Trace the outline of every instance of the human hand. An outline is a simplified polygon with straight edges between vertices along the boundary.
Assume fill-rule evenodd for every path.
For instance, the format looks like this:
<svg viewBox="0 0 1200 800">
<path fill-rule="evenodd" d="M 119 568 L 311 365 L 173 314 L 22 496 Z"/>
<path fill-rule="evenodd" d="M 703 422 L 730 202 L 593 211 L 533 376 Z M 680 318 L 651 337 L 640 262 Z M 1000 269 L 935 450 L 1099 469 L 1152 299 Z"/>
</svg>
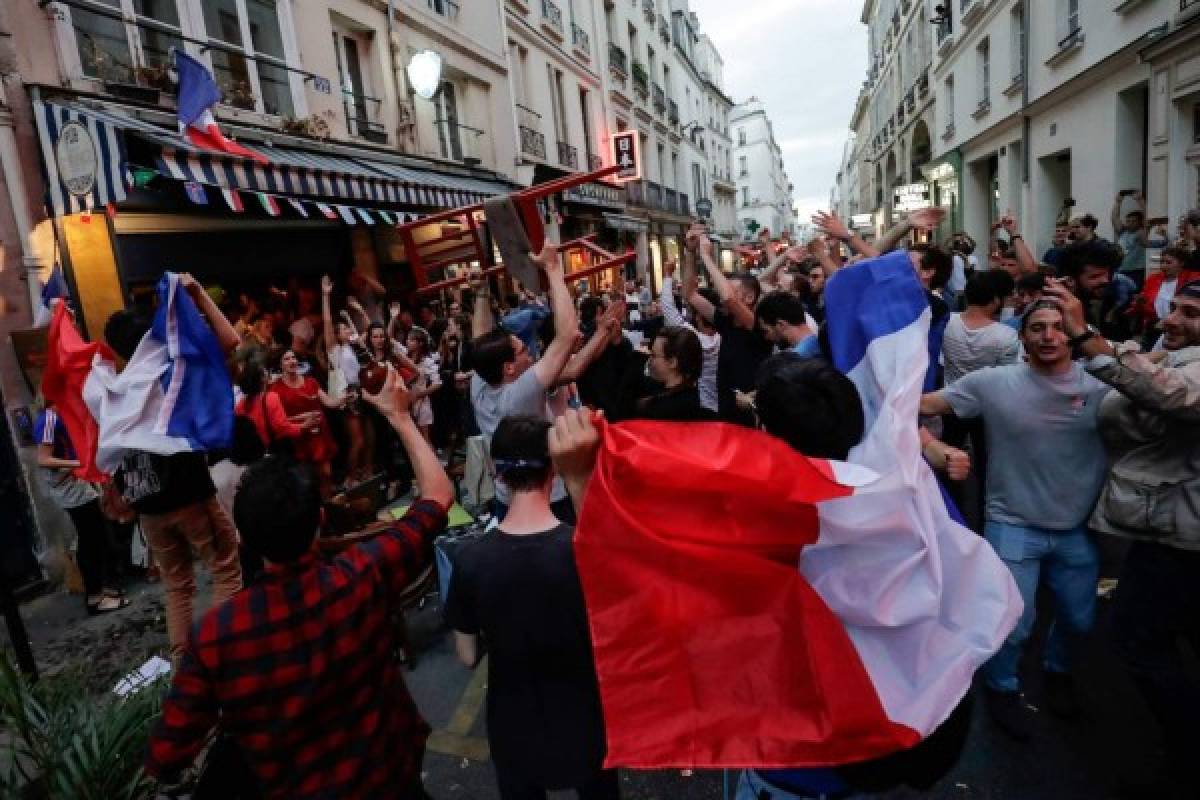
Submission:
<svg viewBox="0 0 1200 800">
<path fill-rule="evenodd" d="M 324 296 L 328 296 L 332 294 L 333 290 L 333 283 L 331 279 L 328 275 L 323 275 L 321 279 L 321 291 Z"/>
<path fill-rule="evenodd" d="M 557 245 L 547 240 L 541 252 L 536 255 L 531 255 L 533 262 L 546 274 L 548 278 L 563 275 L 563 269 L 561 261 L 559 257 L 559 250 Z"/>
<path fill-rule="evenodd" d="M 579 410 L 571 409 L 556 419 L 548 434 L 548 451 L 556 469 L 567 483 L 580 487 L 584 486 L 594 470 L 597 453 L 600 445 L 600 433 L 593 420 L 593 412 L 586 409 Z"/>
<path fill-rule="evenodd" d="M 938 207 L 930 207 L 921 209 L 908 213 L 908 222 L 915 228 L 931 231 L 939 225 L 944 219 L 946 215 L 945 209 Z"/>
<path fill-rule="evenodd" d="M 756 411 L 756 392 L 745 393 L 735 389 L 735 402 L 738 409 L 745 411 Z"/>
<path fill-rule="evenodd" d="M 707 227 L 702 223 L 698 222 L 694 222 L 689 228 L 685 235 L 685 247 L 690 250 L 695 251 L 698 247 L 701 240 L 707 237 Z"/>
<path fill-rule="evenodd" d="M 378 394 L 363 392 L 363 398 L 382 414 L 395 424 L 397 418 L 407 416 L 411 406 L 411 394 L 404 382 L 394 368 L 389 363 L 388 373 L 383 386 Z"/>
<path fill-rule="evenodd" d="M 363 311 L 362 307 L 358 300 L 352 296 L 347 298 L 347 306 L 351 309 L 358 311 Z"/>
<path fill-rule="evenodd" d="M 1011 212 L 1007 212 L 998 222 L 998 226 L 1009 234 L 1010 237 L 1017 235 L 1017 227 L 1015 217 Z"/>
<path fill-rule="evenodd" d="M 785 255 L 788 260 L 795 263 L 804 262 L 810 253 L 810 249 L 802 246 L 791 246 L 786 249 Z"/>
<path fill-rule="evenodd" d="M 402 305 L 398 302 L 394 302 L 389 305 L 389 318 L 394 318 L 400 315 L 403 309 Z"/>
<path fill-rule="evenodd" d="M 832 237 L 843 241 L 851 238 L 851 234 L 848 228 L 839 218 L 832 214 L 824 211 L 818 211 L 811 218 L 812 223 L 825 234 Z"/>
<path fill-rule="evenodd" d="M 937 440 L 932 440 L 922 449 L 927 460 L 934 468 L 945 472 L 950 479 L 957 481 L 965 480 L 970 471 L 970 456 L 965 452 Z"/>
<path fill-rule="evenodd" d="M 697 245 L 700 256 L 711 258 L 714 253 L 714 244 L 710 238 L 709 239 L 706 232 L 699 240 Z"/>
<path fill-rule="evenodd" d="M 1053 278 L 1049 278 L 1043 292 L 1044 296 L 1055 303 L 1061 309 L 1064 319 L 1064 325 L 1068 338 L 1073 338 L 1087 331 L 1087 326 L 1084 308 L 1079 298 L 1061 281 Z"/>
<path fill-rule="evenodd" d="M 677 263 L 672 259 L 664 263 L 663 269 L 665 277 L 673 278 L 677 268 Z"/>
</svg>

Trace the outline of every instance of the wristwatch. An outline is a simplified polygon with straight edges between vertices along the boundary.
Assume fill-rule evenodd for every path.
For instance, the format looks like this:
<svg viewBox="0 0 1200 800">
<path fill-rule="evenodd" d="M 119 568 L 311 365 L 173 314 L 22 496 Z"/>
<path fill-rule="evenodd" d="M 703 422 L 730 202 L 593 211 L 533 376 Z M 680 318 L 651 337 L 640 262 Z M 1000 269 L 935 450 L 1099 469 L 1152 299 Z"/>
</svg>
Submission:
<svg viewBox="0 0 1200 800">
<path fill-rule="evenodd" d="M 1076 348 L 1093 338 L 1098 336 L 1097 332 L 1090 328 L 1088 328 L 1083 332 L 1075 336 L 1069 338 L 1067 343 L 1072 348 Z"/>
</svg>

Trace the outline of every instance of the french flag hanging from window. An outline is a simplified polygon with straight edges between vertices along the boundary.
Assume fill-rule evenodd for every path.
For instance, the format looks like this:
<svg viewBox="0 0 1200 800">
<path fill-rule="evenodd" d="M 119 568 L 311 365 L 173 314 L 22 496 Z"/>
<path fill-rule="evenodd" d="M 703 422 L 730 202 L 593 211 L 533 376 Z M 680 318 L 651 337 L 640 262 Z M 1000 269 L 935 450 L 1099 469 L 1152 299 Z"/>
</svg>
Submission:
<svg viewBox="0 0 1200 800">
<path fill-rule="evenodd" d="M 187 139 L 198 147 L 252 160 L 264 164 L 270 163 L 266 158 L 226 138 L 222 133 L 211 111 L 213 105 L 221 100 L 221 93 L 211 73 L 204 64 L 181 51 L 175 50 L 175 66 L 178 74 L 177 113 L 181 132 Z"/>
</svg>

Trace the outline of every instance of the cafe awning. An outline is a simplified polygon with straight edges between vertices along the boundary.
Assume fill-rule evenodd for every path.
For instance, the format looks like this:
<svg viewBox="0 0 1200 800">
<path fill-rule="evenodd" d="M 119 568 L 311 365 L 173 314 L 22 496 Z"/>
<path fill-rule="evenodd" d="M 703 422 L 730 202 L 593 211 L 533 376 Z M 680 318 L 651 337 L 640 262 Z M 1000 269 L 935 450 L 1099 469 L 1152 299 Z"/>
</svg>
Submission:
<svg viewBox="0 0 1200 800">
<path fill-rule="evenodd" d="M 129 183 L 130 150 L 146 151 L 145 143 L 150 145 L 145 165 L 172 179 L 235 190 L 381 206 L 423 206 L 449 208 L 472 204 L 516 188 L 500 177 L 413 166 L 372 151 L 346 146 L 306 149 L 241 139 L 238 143 L 266 158 L 267 164 L 199 148 L 177 132 L 112 107 L 98 108 L 71 102 L 38 102 L 34 104 L 52 209 L 57 216 L 124 201 Z M 129 137 L 139 141 L 136 149 Z"/>
</svg>

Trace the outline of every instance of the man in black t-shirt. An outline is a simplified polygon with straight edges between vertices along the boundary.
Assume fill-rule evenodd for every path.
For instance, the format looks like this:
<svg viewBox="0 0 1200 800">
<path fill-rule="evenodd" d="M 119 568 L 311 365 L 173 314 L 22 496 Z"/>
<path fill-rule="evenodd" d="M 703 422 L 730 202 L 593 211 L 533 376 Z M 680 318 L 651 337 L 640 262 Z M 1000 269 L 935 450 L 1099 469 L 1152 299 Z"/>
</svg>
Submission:
<svg viewBox="0 0 1200 800">
<path fill-rule="evenodd" d="M 574 559 L 572 528 L 559 522 L 549 506 L 553 472 L 548 453 L 549 423 L 540 416 L 510 416 L 501 421 L 492 438 L 491 451 L 498 478 L 507 484 L 512 500 L 499 528 L 458 551 L 446 603 L 446 621 L 455 631 L 457 654 L 470 667 L 480 659 L 479 637 L 486 641 L 489 658 L 487 712 L 488 737 L 501 800 L 545 799 L 547 790 L 576 789 L 581 800 L 614 800 L 620 796 L 616 771 L 602 769 L 605 747 L 604 725 L 582 590 Z"/>
<path fill-rule="evenodd" d="M 193 551 L 206 561 L 213 580 L 212 603 L 216 606 L 243 588 L 236 527 L 219 504 L 204 453 L 188 452 L 165 456 L 134 450 L 127 452 L 114 477 L 116 488 L 139 514 L 141 527 L 162 577 L 165 594 L 167 634 L 173 661 L 178 662 L 192 626 L 193 602 L 196 589 L 193 567 Z M 105 340 L 127 362 L 148 330 L 152 321 L 139 312 L 117 311 L 106 321 Z M 237 347 L 239 337 L 202 287 L 185 273 L 180 281 L 213 329 L 226 356 Z"/>
<path fill-rule="evenodd" d="M 754 427 L 753 416 L 737 407 L 736 392 L 748 392 L 753 389 L 759 365 L 771 354 L 771 345 L 761 334 L 756 324 L 754 311 L 762 291 L 757 278 L 748 273 L 739 273 L 728 277 L 721 271 L 714 258 L 714 247 L 703 224 L 696 223 L 688 230 L 683 261 L 683 284 L 685 299 L 697 312 L 712 323 L 722 337 L 717 369 L 718 414 L 721 420 Z M 697 253 L 705 266 L 709 279 L 721 300 L 721 307 L 716 307 L 700 293 L 695 262 Z"/>
</svg>

